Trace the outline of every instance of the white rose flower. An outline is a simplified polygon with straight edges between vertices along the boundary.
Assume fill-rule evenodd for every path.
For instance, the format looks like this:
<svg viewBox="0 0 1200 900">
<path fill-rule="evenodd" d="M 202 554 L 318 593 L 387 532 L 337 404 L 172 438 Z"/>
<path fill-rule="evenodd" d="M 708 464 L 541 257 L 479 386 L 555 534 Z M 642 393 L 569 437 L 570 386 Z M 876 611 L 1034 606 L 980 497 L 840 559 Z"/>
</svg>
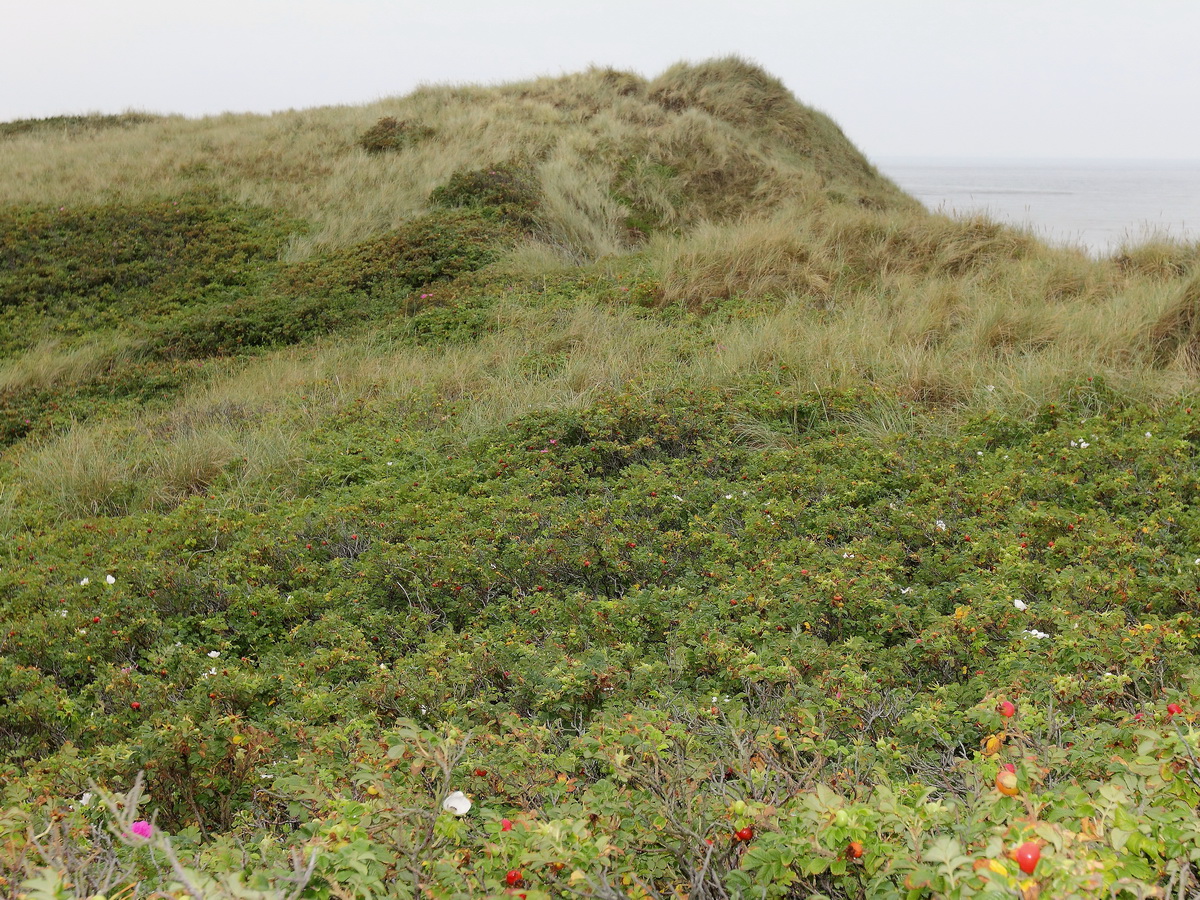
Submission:
<svg viewBox="0 0 1200 900">
<path fill-rule="evenodd" d="M 442 805 L 444 810 L 451 813 L 456 816 L 462 816 L 467 814 L 472 806 L 471 802 L 462 791 L 455 791 L 448 796 L 444 801 Z"/>
</svg>

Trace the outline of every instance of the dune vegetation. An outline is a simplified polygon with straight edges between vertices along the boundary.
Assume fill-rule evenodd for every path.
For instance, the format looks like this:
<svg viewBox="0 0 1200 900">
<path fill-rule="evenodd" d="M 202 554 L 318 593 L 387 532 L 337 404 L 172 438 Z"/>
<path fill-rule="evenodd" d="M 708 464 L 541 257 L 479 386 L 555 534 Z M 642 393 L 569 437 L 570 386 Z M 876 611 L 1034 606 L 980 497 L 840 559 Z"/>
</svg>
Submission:
<svg viewBox="0 0 1200 900">
<path fill-rule="evenodd" d="M 653 79 L 607 69 L 498 87 L 434 86 L 367 106 L 193 119 L 137 113 L 0 123 L 0 895 L 27 898 L 254 900 L 377 897 L 1200 897 L 1200 764 L 1197 735 L 1200 574 L 1200 244 L 1150 240 L 1099 259 L 990 220 L 931 214 L 880 174 L 836 126 L 752 63 L 729 58 L 675 66 Z"/>
</svg>

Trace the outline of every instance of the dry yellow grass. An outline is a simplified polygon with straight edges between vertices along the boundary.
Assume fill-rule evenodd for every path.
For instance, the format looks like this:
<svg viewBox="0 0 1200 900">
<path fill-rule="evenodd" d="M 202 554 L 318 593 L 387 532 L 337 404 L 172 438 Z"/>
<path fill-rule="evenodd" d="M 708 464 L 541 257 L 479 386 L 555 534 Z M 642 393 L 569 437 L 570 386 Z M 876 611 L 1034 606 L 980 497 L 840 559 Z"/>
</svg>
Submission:
<svg viewBox="0 0 1200 900">
<path fill-rule="evenodd" d="M 108 334 L 105 340 L 65 348 L 57 341 L 43 342 L 18 357 L 0 362 L 0 394 L 29 389 L 42 389 L 71 385 L 92 379 L 103 372 L 128 362 L 137 355 L 137 348 L 128 341 Z"/>
<path fill-rule="evenodd" d="M 7 140 L 0 161 L 0 202 L 86 204 L 120 195 L 127 199 L 211 187 L 239 201 L 280 209 L 315 226 L 310 233 L 295 238 L 287 254 L 296 260 L 319 248 L 344 246 L 394 228 L 422 210 L 430 191 L 453 173 L 518 159 L 531 163 L 547 195 L 550 234 L 578 256 L 592 258 L 619 251 L 628 244 L 621 223 L 626 213 L 609 188 L 622 185 L 665 220 L 693 220 L 700 215 L 728 214 L 751 203 L 763 208 L 799 194 L 828 190 L 883 206 L 913 206 L 895 186 L 877 174 L 827 118 L 800 104 L 764 73 L 734 58 L 692 67 L 676 67 L 652 85 L 631 74 L 597 69 L 578 75 L 491 88 L 433 87 L 361 107 L 332 107 L 264 116 L 230 115 L 193 120 L 169 116 L 135 128 L 58 134 L 37 131 Z M 356 144 L 358 137 L 384 115 L 432 128 L 434 136 L 396 153 L 369 154 Z M 756 103 L 755 128 L 747 132 L 744 114 L 735 114 L 743 102 Z M 698 106 L 679 105 L 690 90 Z"/>
</svg>

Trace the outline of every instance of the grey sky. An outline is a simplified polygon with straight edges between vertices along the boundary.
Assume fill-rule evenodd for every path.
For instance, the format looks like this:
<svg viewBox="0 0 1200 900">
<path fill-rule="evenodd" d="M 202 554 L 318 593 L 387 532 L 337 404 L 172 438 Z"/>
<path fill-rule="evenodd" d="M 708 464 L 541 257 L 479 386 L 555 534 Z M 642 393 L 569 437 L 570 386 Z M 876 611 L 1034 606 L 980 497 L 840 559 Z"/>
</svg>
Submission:
<svg viewBox="0 0 1200 900">
<path fill-rule="evenodd" d="M 420 83 L 493 82 L 578 71 L 592 62 L 654 75 L 674 62 L 736 53 L 752 59 L 783 80 L 801 101 L 828 112 L 869 157 L 900 157 L 1200 159 L 1200 51 L 1200 1 L 1186 0 L 773 0 L 513 0 L 509 2 L 375 0 L 28 0 L 5 12 L 0 48 L 0 120 L 78 112 L 135 109 L 193 115 L 360 103 L 409 91 Z"/>
</svg>

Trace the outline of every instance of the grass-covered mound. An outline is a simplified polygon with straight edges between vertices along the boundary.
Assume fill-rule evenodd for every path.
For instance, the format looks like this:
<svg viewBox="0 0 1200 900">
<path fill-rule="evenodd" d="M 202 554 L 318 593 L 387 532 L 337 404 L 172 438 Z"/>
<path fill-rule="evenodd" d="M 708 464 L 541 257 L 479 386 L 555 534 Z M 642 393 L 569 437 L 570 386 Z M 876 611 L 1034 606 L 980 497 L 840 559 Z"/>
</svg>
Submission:
<svg viewBox="0 0 1200 900">
<path fill-rule="evenodd" d="M 87 143 L 38 134 L 11 138 L 0 161 L 0 186 L 9 202 L 76 206 L 114 198 L 130 201 L 207 189 L 311 223 L 288 250 L 292 258 L 361 242 L 403 224 L 425 207 L 429 194 L 457 174 L 514 165 L 526 170 L 539 191 L 543 237 L 574 261 L 620 251 L 645 238 L 638 226 L 652 221 L 678 229 L 708 218 L 739 218 L 750 210 L 757 216 L 799 199 L 912 210 L 916 204 L 874 169 L 828 117 L 797 102 L 779 81 L 741 60 L 729 59 L 675 67 L 654 80 L 606 69 L 492 88 L 432 87 L 364 107 L 311 110 L 269 116 L 228 116 L 192 121 L 171 117 L 130 129 L 98 130 Z"/>
<path fill-rule="evenodd" d="M 128 111 L 124 113 L 108 115 L 102 114 L 66 115 L 41 118 L 11 120 L 0 124 L 0 139 L 22 136 L 52 136 L 65 135 L 81 137 L 93 134 L 98 131 L 115 128 L 126 129 L 156 121 L 159 117 L 143 112 Z"/>
<path fill-rule="evenodd" d="M 75 167 L 76 138 L 16 135 L 7 147 L 67 176 L 35 201 L 21 179 L 4 180 L 4 334 L 0 592 L 0 893 L 31 898 L 168 895 L 219 898 L 473 896 L 1132 896 L 1193 890 L 1200 844 L 1195 682 L 1200 561 L 1196 415 L 1197 246 L 1154 243 L 1096 261 L 989 222 L 929 216 L 879 176 L 826 118 L 798 104 L 774 78 L 736 59 L 641 77 L 606 70 L 500 88 L 433 88 L 371 107 L 188 122 L 169 118 L 89 137 L 97 176 Z M 460 817 L 441 805 L 458 790 L 474 804 Z"/>
</svg>

